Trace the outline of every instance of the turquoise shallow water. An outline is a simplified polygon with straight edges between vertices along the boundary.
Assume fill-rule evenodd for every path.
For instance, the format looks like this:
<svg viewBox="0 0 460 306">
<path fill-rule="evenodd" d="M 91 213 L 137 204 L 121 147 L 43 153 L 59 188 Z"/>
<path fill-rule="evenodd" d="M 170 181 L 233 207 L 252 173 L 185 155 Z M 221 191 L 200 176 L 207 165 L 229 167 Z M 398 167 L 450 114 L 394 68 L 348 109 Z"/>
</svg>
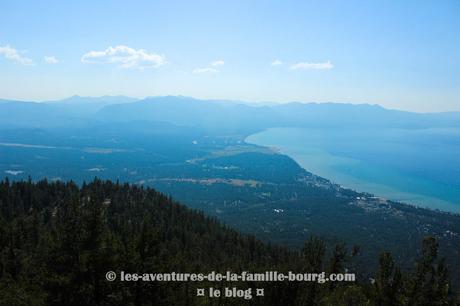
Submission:
<svg viewBox="0 0 460 306">
<path fill-rule="evenodd" d="M 247 137 L 246 142 L 263 146 L 274 147 L 292 158 L 308 171 L 326 178 L 345 187 L 367 192 L 383 197 L 433 209 L 455 212 L 460 212 L 460 129 L 438 129 L 408 130 L 401 129 L 371 130 L 305 129 L 293 128 L 273 128 Z"/>
</svg>

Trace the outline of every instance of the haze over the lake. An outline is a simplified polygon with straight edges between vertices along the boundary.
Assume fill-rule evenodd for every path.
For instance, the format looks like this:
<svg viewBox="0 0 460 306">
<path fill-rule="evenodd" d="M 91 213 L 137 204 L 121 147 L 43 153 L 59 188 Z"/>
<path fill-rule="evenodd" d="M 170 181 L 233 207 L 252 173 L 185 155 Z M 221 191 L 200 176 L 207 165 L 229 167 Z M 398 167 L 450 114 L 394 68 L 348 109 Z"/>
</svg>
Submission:
<svg viewBox="0 0 460 306">
<path fill-rule="evenodd" d="M 276 148 L 282 153 L 289 155 L 308 171 L 329 179 L 348 188 L 371 193 L 377 196 L 412 204 L 417 206 L 456 212 L 460 212 L 460 165 L 457 160 L 460 153 L 460 128 L 402 129 L 326 129 L 274 128 L 250 136 L 245 140 L 250 143 Z"/>
</svg>

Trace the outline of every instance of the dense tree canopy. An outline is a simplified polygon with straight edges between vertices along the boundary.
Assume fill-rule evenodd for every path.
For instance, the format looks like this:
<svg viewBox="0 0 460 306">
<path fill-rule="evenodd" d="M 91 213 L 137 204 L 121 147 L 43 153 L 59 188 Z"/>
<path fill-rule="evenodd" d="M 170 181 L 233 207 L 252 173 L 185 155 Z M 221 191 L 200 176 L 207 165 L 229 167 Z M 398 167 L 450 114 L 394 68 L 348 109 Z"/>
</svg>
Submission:
<svg viewBox="0 0 460 306">
<path fill-rule="evenodd" d="M 198 211 L 194 211 L 151 189 L 97 179 L 80 187 L 71 182 L 11 182 L 7 180 L 0 182 L 0 305 L 238 305 L 242 304 L 261 305 L 373 305 L 454 305 L 447 269 L 443 260 L 438 258 L 438 244 L 431 236 L 424 240 L 414 271 L 410 273 L 402 271 L 388 252 L 380 255 L 380 267 L 372 280 L 364 279 L 346 283 L 330 282 L 322 284 L 315 282 L 232 283 L 228 281 L 218 283 L 202 282 L 108 282 L 105 277 L 106 271 L 121 271 L 145 273 L 172 272 L 250 271 L 259 272 L 268 270 L 306 272 L 345 273 L 351 268 L 350 259 L 360 253 L 356 246 L 350 250 L 342 243 L 329 251 L 323 240 L 312 236 L 300 251 L 264 244 L 253 236 L 240 234 Z M 196 288 L 220 287 L 265 288 L 265 297 L 254 297 L 250 300 L 231 298 L 212 298 L 196 296 Z"/>
</svg>

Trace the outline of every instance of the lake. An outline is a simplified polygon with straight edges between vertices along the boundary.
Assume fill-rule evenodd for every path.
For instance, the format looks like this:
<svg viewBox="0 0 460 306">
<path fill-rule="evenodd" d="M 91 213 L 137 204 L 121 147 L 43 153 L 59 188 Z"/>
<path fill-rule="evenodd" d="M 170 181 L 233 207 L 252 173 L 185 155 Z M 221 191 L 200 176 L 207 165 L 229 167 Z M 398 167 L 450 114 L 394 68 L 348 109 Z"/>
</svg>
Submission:
<svg viewBox="0 0 460 306">
<path fill-rule="evenodd" d="M 460 129 L 452 128 L 406 129 L 333 129 L 273 128 L 246 137 L 247 143 L 276 148 L 282 153 L 291 157 L 306 170 L 348 188 L 369 193 L 389 199 L 404 202 L 423 207 L 460 213 Z"/>
</svg>

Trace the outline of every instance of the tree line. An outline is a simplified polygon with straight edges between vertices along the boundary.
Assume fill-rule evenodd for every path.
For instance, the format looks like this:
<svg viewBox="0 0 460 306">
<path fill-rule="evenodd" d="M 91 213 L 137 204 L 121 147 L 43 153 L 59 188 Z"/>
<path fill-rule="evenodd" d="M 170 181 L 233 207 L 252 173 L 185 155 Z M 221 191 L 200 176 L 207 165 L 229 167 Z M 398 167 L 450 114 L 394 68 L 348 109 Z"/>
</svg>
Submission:
<svg viewBox="0 0 460 306">
<path fill-rule="evenodd" d="M 322 284 L 311 282 L 244 283 L 240 282 L 134 282 L 106 281 L 106 271 L 126 271 L 132 273 L 165 273 L 169 272 L 208 273 L 212 271 L 279 271 L 343 273 L 352 271 L 352 258 L 359 255 L 359 248 L 339 244 L 329 250 L 322 239 L 311 236 L 300 251 L 264 243 L 250 235 L 242 234 L 195 210 L 190 209 L 153 189 L 97 179 L 79 186 L 71 181 L 65 182 L 32 181 L 10 182 L 6 179 L 0 182 L 0 305 L 282 305 L 455 305 L 457 301 L 451 288 L 448 270 L 443 259 L 438 257 L 438 245 L 435 238 L 427 237 L 421 242 L 420 255 L 412 271 L 402 271 L 390 253 L 384 251 L 379 258 L 379 268 L 370 279 L 359 279 L 353 283 L 329 282 Z M 265 295 L 248 300 L 232 298 L 212 298 L 196 296 L 196 289 L 211 287 L 264 288 Z"/>
</svg>

